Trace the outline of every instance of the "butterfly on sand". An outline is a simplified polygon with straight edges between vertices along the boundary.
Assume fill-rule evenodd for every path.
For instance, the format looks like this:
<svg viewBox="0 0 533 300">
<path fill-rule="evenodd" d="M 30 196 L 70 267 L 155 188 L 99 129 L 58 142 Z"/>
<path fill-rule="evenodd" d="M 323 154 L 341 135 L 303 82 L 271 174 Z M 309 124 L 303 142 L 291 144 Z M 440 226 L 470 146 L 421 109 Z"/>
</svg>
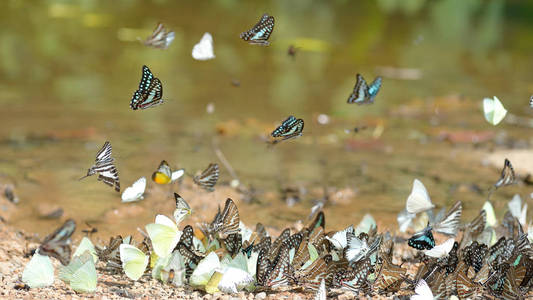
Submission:
<svg viewBox="0 0 533 300">
<path fill-rule="evenodd" d="M 297 119 L 291 115 L 287 119 L 283 121 L 281 125 L 276 128 L 271 134 L 272 137 L 276 139 L 273 143 L 301 136 L 304 127 L 304 123 L 303 119 Z"/>
<path fill-rule="evenodd" d="M 148 67 L 145 64 L 142 69 L 142 77 L 139 86 L 138 90 L 135 91 L 133 95 L 130 103 L 130 107 L 134 110 L 140 109 L 144 109 L 159 105 L 163 103 L 162 94 L 163 96 L 163 91 L 162 84 L 159 79 L 154 76 Z"/>
<path fill-rule="evenodd" d="M 76 228 L 76 224 L 74 220 L 68 219 L 63 225 L 45 238 L 43 242 L 40 246 L 38 250 L 41 255 L 45 255 L 53 257 L 59 260 L 62 265 L 68 265 L 70 261 L 71 253 L 70 238 Z"/>
<path fill-rule="evenodd" d="M 118 172 L 114 164 L 114 160 L 111 156 L 112 150 L 110 143 L 106 141 L 102 148 L 98 152 L 96 156 L 95 163 L 90 169 L 89 167 L 87 174 L 79 179 L 80 180 L 98 173 L 98 180 L 103 182 L 108 185 L 113 186 L 117 192 L 120 192 L 120 183 L 119 179 Z"/>
<path fill-rule="evenodd" d="M 494 188 L 496 189 L 505 186 L 514 184 L 516 182 L 516 178 L 515 174 L 514 169 L 510 161 L 506 158 L 504 162 L 504 166 L 501 172 L 501 175 L 499 180 L 494 184 Z"/>
<path fill-rule="evenodd" d="M 226 201 L 223 211 L 217 215 L 209 227 L 209 230 L 211 234 L 220 239 L 226 239 L 230 234 L 239 233 L 239 224 L 240 220 L 238 210 L 235 204 L 232 199 L 228 198 Z"/>
<path fill-rule="evenodd" d="M 214 163 L 210 163 L 208 167 L 200 174 L 200 175 L 192 177 L 195 184 L 208 191 L 213 191 L 214 187 L 218 180 L 219 176 L 219 168 L 218 164 Z"/>
<path fill-rule="evenodd" d="M 167 184 L 173 182 L 181 177 L 186 172 L 182 169 L 173 172 L 168 163 L 164 160 L 162 160 L 158 168 L 152 175 L 152 180 L 157 183 L 160 184 Z"/>
<path fill-rule="evenodd" d="M 421 250 L 425 250 L 423 249 L 431 250 L 434 246 L 435 248 L 435 241 L 432 232 L 432 227 L 428 225 L 426 228 L 421 231 L 414 234 L 408 241 L 408 245 L 412 247 Z"/>
<path fill-rule="evenodd" d="M 151 36 L 149 36 L 144 42 L 143 40 L 144 45 L 154 47 L 154 48 L 165 49 L 171 44 L 175 37 L 175 33 L 172 31 L 168 31 L 164 26 L 162 23 L 158 23 Z"/>
<path fill-rule="evenodd" d="M 373 103 L 376 96 L 380 89 L 382 81 L 382 79 L 379 75 L 369 86 L 366 82 L 362 75 L 358 74 L 356 76 L 357 80 L 353 91 L 348 98 L 347 103 L 351 104 L 356 103 L 360 105 L 363 104 L 369 104 Z"/>
<path fill-rule="evenodd" d="M 258 23 L 254 25 L 254 27 L 247 31 L 241 33 L 240 38 L 249 43 L 263 46 L 267 46 L 270 44 L 268 40 L 273 30 L 274 26 L 274 17 L 267 14 L 264 14 L 261 18 Z"/>
</svg>

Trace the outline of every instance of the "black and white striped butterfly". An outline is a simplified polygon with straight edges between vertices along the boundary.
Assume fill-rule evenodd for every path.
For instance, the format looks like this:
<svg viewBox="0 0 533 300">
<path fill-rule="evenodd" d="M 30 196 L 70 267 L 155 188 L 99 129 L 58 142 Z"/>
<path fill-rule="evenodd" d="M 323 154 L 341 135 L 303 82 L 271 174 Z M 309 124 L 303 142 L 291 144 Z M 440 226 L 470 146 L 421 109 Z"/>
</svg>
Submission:
<svg viewBox="0 0 533 300">
<path fill-rule="evenodd" d="M 240 229 L 239 228 L 240 219 L 238 210 L 235 204 L 232 199 L 228 198 L 226 201 L 225 206 L 222 212 L 217 214 L 212 222 L 209 227 L 209 230 L 211 234 L 220 239 L 226 239 L 229 235 L 239 233 Z"/>
<path fill-rule="evenodd" d="M 504 164 L 504 166 L 501 173 L 500 179 L 494 184 L 494 188 L 500 188 L 500 187 L 514 184 L 516 182 L 516 178 L 514 170 L 512 165 L 510 161 L 506 158 Z"/>
<path fill-rule="evenodd" d="M 268 40 L 273 30 L 274 26 L 274 17 L 267 14 L 264 14 L 261 18 L 258 23 L 254 25 L 254 27 L 247 31 L 241 33 L 240 38 L 249 43 L 258 45 L 267 46 L 270 44 Z"/>
<path fill-rule="evenodd" d="M 302 132 L 304 127 L 304 123 L 303 119 L 297 119 L 291 115 L 287 119 L 283 121 L 281 125 L 276 128 L 270 135 L 275 138 L 280 138 L 280 140 L 275 140 L 274 143 L 285 140 L 298 137 L 302 135 Z"/>
<path fill-rule="evenodd" d="M 196 176 L 193 177 L 193 181 L 199 186 L 206 190 L 210 191 L 214 191 L 214 187 L 218 180 L 219 176 L 219 168 L 218 164 L 214 163 L 211 163 L 200 175 Z"/>
<path fill-rule="evenodd" d="M 159 79 L 155 77 L 147 66 L 143 64 L 142 73 L 142 77 L 139 86 L 138 90 L 135 91 L 133 95 L 130 103 L 130 107 L 134 110 L 140 109 L 144 109 L 159 105 L 164 102 L 162 98 L 163 92 L 162 84 Z"/>
<path fill-rule="evenodd" d="M 45 238 L 43 242 L 40 246 L 38 250 L 39 254 L 53 257 L 57 259 L 64 265 L 68 265 L 70 261 L 71 253 L 70 238 L 76 228 L 76 224 L 74 220 L 68 219 L 63 225 Z"/>
<path fill-rule="evenodd" d="M 88 171 L 86 175 L 80 178 L 80 180 L 98 173 L 98 180 L 103 182 L 108 185 L 113 186 L 117 192 L 120 192 L 120 183 L 119 179 L 118 172 L 114 164 L 114 160 L 111 156 L 112 150 L 110 143 L 106 141 L 102 148 L 98 152 L 96 156 L 95 163 Z"/>
<path fill-rule="evenodd" d="M 443 213 L 441 217 L 436 218 L 435 223 L 431 226 L 435 231 L 446 235 L 455 236 L 459 228 L 461 215 L 462 215 L 462 203 L 459 199 L 451 208 L 445 216 Z"/>
<path fill-rule="evenodd" d="M 350 95 L 347 101 L 348 104 L 356 103 L 360 105 L 363 104 L 369 104 L 373 103 L 376 96 L 380 89 L 382 81 L 382 79 L 379 75 L 369 86 L 366 82 L 362 75 L 358 74 L 356 76 L 357 80 L 353 91 Z"/>
<path fill-rule="evenodd" d="M 152 34 L 144 41 L 143 40 L 144 45 L 153 47 L 161 49 L 166 49 L 171 44 L 175 37 L 175 33 L 172 31 L 168 31 L 164 26 L 162 23 L 158 23 Z"/>
</svg>

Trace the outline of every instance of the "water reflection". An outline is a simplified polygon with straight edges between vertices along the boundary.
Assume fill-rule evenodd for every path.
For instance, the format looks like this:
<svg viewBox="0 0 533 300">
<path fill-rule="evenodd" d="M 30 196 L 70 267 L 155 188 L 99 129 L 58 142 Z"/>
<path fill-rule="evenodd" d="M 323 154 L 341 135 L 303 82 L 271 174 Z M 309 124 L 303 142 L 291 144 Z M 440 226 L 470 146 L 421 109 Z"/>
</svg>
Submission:
<svg viewBox="0 0 533 300">
<path fill-rule="evenodd" d="M 434 131 L 468 129 L 510 132 L 508 136 L 519 138 L 524 131 L 504 125 L 496 129 L 487 127 L 479 110 L 479 102 L 483 96 L 498 95 L 513 113 L 521 116 L 533 87 L 526 82 L 533 76 L 529 40 L 533 27 L 529 19 L 513 17 L 533 7 L 525 2 L 442 0 L 438 1 L 404 0 L 309 2 L 278 1 L 248 2 L 221 0 L 209 3 L 162 1 L 149 2 L 49 1 L 31 5 L 20 1 L 3 1 L 0 42 L 1 89 L 0 170 L 15 180 L 21 201 L 14 224 L 42 233 L 45 220 L 34 221 L 40 203 L 60 205 L 68 216 L 106 223 L 114 208 L 121 208 L 119 197 L 96 182 L 77 183 L 98 147 L 107 139 L 113 144 L 121 179 L 125 187 L 141 176 L 148 176 L 162 159 L 193 172 L 216 160 L 211 139 L 218 138 L 220 147 L 242 180 L 263 192 L 259 204 L 241 205 L 245 221 L 252 223 L 259 220 L 279 226 L 305 217 L 316 199 L 323 197 L 322 184 L 334 190 L 351 190 L 354 196 L 348 201 L 325 205 L 333 228 L 370 212 L 387 225 L 395 226 L 392 217 L 402 208 L 414 177 L 421 178 L 438 205 L 449 205 L 458 197 L 465 201 L 466 218 L 475 215 L 485 198 L 474 191 L 451 189 L 462 184 L 489 187 L 498 171 L 479 167 L 479 155 L 472 155 L 474 148 L 439 141 Z M 380 73 L 379 67 L 418 69 L 423 76 L 418 80 L 384 79 L 383 87 L 373 106 L 352 106 L 345 104 L 358 72 L 371 79 Z M 129 102 L 145 63 L 164 84 L 164 106 L 139 112 L 129 110 Z M 169 209 L 167 196 L 178 187 L 154 188 L 140 206 L 143 212 L 114 224 L 121 230 L 130 231 L 150 220 L 158 209 Z M 261 138 L 290 113 L 306 119 L 304 137 L 268 149 Z M 239 35 L 265 11 L 277 17 L 271 47 L 253 47 L 238 39 Z M 165 51 L 143 47 L 135 38 L 145 38 L 160 20 L 177 34 L 173 44 Z M 205 31 L 213 33 L 216 59 L 208 62 L 193 61 L 189 52 Z M 293 208 L 287 209 L 277 190 L 286 185 L 302 185 L 309 191 Z M 368 123 L 369 131 L 345 134 L 344 129 Z M 497 196 L 503 201 L 515 192 L 525 192 L 519 185 Z M 331 124 L 317 125 L 316 116 L 321 113 L 331 116 Z M 290 44 L 300 48 L 294 60 L 286 54 Z M 206 114 L 205 106 L 213 101 L 217 109 L 213 115 Z M 221 192 L 208 197 L 217 202 L 229 196 Z M 222 169 L 222 183 L 230 181 L 229 173 Z M 202 218 L 211 217 L 212 212 L 207 212 L 198 206 Z M 114 227 L 101 230 L 102 234 L 119 231 Z M 240 80 L 240 87 L 232 86 L 231 80 Z M 466 97 L 436 98 L 452 94 Z M 190 197 L 204 197 L 191 191 Z M 374 135 L 380 125 L 382 134 Z"/>
</svg>

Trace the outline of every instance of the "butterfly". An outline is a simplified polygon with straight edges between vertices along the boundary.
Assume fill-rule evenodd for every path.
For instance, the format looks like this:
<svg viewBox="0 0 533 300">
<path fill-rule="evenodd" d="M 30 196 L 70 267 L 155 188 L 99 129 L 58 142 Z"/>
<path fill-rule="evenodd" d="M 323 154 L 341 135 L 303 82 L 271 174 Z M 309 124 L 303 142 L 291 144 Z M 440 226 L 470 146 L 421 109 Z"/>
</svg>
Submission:
<svg viewBox="0 0 533 300">
<path fill-rule="evenodd" d="M 460 299 L 470 299 L 473 295 L 477 287 L 475 283 L 471 279 L 467 277 L 466 270 L 467 272 L 467 267 L 465 263 L 461 261 L 458 265 L 455 273 L 457 277 L 456 280 L 456 288 Z"/>
<path fill-rule="evenodd" d="M 57 229 L 51 234 L 46 237 L 40 246 L 38 250 L 41 255 L 45 255 L 53 257 L 59 260 L 62 265 L 66 265 L 70 262 L 71 250 L 70 242 L 71 242 L 70 238 L 76 228 L 76 224 L 74 220 L 68 219 L 62 226 Z"/>
<path fill-rule="evenodd" d="M 287 119 L 283 121 L 281 125 L 276 128 L 271 134 L 272 137 L 277 138 L 281 138 L 280 142 L 281 141 L 301 136 L 304 126 L 304 121 L 301 119 L 297 119 L 291 115 Z"/>
<path fill-rule="evenodd" d="M 117 192 L 120 192 L 120 183 L 119 179 L 118 172 L 114 164 L 114 160 L 111 156 L 112 150 L 111 144 L 107 140 L 98 152 L 96 156 L 95 163 L 92 167 L 88 169 L 87 174 L 79 179 L 80 180 L 98 173 L 98 180 L 103 182 L 108 185 L 113 186 Z"/>
<path fill-rule="evenodd" d="M 347 287 L 349 289 L 356 289 L 365 283 L 369 274 L 374 272 L 374 270 L 371 263 L 370 258 L 365 258 L 365 259 L 358 261 L 353 269 L 341 269 L 337 271 L 334 275 L 332 285 L 336 287 L 339 286 Z"/>
<path fill-rule="evenodd" d="M 488 247 L 484 244 L 479 244 L 476 240 L 462 250 L 464 260 L 466 264 L 473 267 L 475 272 L 477 273 L 482 269 L 483 263 L 485 257 L 488 252 Z"/>
<path fill-rule="evenodd" d="M 135 91 L 133 95 L 130 103 L 130 107 L 134 110 L 141 109 L 145 109 L 162 104 L 164 102 L 162 98 L 163 92 L 162 84 L 159 79 L 155 77 L 147 66 L 143 64 L 142 71 L 142 77 L 140 82 L 138 90 Z"/>
<path fill-rule="evenodd" d="M 435 207 L 430 198 L 426 188 L 420 180 L 414 179 L 411 193 L 408 197 L 406 204 L 406 208 L 407 212 L 411 214 L 415 214 L 426 211 Z"/>
<path fill-rule="evenodd" d="M 428 256 L 436 258 L 440 258 L 446 256 L 453 248 L 455 242 L 453 238 L 450 239 L 449 239 L 443 243 L 434 247 L 430 250 L 424 250 L 424 254 Z"/>
<path fill-rule="evenodd" d="M 435 241 L 433 237 L 432 231 L 432 227 L 428 225 L 426 228 L 421 231 L 414 234 L 408 241 L 408 245 L 419 250 L 425 250 L 423 249 L 431 250 L 434 246 L 435 248 Z"/>
<path fill-rule="evenodd" d="M 269 268 L 264 280 L 264 286 L 274 288 L 288 285 L 288 274 L 290 267 L 290 259 L 289 248 L 288 244 L 283 244 L 277 256 L 269 266 Z M 259 264 L 259 257 L 258 262 Z"/>
<path fill-rule="evenodd" d="M 438 220 L 431 226 L 435 231 L 446 235 L 455 236 L 459 227 L 460 223 L 460 219 L 462 214 L 462 204 L 459 199 L 452 207 L 448 212 L 447 215 L 442 218 L 442 220 Z"/>
<path fill-rule="evenodd" d="M 124 241 L 122 237 L 119 235 L 115 237 L 110 237 L 108 245 L 104 247 L 96 246 L 96 253 L 100 261 L 106 262 L 106 266 L 107 270 L 111 271 L 115 271 L 121 267 L 119 247 Z"/>
<path fill-rule="evenodd" d="M 347 101 L 348 104 L 356 103 L 360 105 L 363 104 L 369 104 L 373 103 L 376 96 L 380 89 L 382 81 L 382 79 L 379 75 L 369 86 L 366 82 L 362 75 L 358 74 L 356 76 L 357 80 L 353 91 L 350 95 Z"/>
<path fill-rule="evenodd" d="M 508 208 L 512 216 L 518 219 L 520 224 L 525 227 L 526 222 L 527 210 L 528 206 L 526 202 L 522 207 L 522 200 L 520 196 L 521 195 L 516 194 L 515 195 L 509 203 L 508 201 Z"/>
<path fill-rule="evenodd" d="M 327 254 L 325 256 L 317 259 L 304 269 L 298 270 L 291 276 L 299 286 L 304 286 L 312 290 L 318 290 L 320 286 L 320 282 L 324 280 L 327 274 L 327 262 L 332 260 L 331 255 Z"/>
<path fill-rule="evenodd" d="M 249 43 L 263 46 L 267 46 L 270 44 L 268 40 L 273 30 L 274 26 L 274 17 L 267 14 L 264 14 L 256 25 L 251 29 L 240 34 L 240 38 Z"/>
<path fill-rule="evenodd" d="M 368 256 L 372 253 L 377 250 L 381 242 L 381 238 L 375 239 L 373 243 L 369 246 L 366 239 L 360 239 L 351 233 L 346 233 L 347 243 L 347 247 L 345 251 L 345 256 L 348 261 L 352 264 L 358 261 L 363 258 Z"/>
<path fill-rule="evenodd" d="M 210 226 L 210 232 L 218 238 L 221 239 L 226 239 L 230 234 L 239 233 L 239 224 L 240 220 L 238 210 L 235 204 L 232 199 L 228 198 L 226 201 L 225 206 L 222 213 L 218 214 L 213 221 Z"/>
<path fill-rule="evenodd" d="M 210 33 L 206 32 L 202 37 L 199 43 L 195 44 L 192 50 L 192 56 L 195 60 L 199 60 L 203 61 L 213 59 L 215 58 L 213 47 L 213 39 Z"/>
<path fill-rule="evenodd" d="M 54 268 L 49 256 L 39 254 L 39 251 L 35 251 L 31 259 L 25 267 L 22 274 L 22 282 L 30 288 L 36 288 L 50 286 L 54 283 Z"/>
<path fill-rule="evenodd" d="M 95 263 L 92 256 L 87 249 L 83 254 L 79 256 L 75 256 L 68 266 L 64 266 L 60 267 L 59 272 L 59 278 L 69 284 L 72 289 L 77 292 L 82 293 L 91 293 L 96 290 L 97 280 L 97 276 L 96 272 Z"/>
<path fill-rule="evenodd" d="M 208 191 L 213 191 L 214 187 L 218 180 L 219 176 L 219 168 L 218 164 L 214 163 L 211 163 L 200 175 L 196 176 L 194 176 L 193 181 L 199 186 Z"/>
<path fill-rule="evenodd" d="M 533 108 L 533 94 L 530 98 L 529 103 L 530 108 Z"/>
<path fill-rule="evenodd" d="M 173 214 L 175 220 L 178 225 L 186 216 L 191 214 L 192 210 L 189 205 L 179 194 L 175 193 L 174 193 L 176 208 Z"/>
<path fill-rule="evenodd" d="M 484 114 L 486 121 L 495 126 L 501 122 L 505 118 L 507 111 L 502 104 L 498 98 L 495 96 L 492 98 L 484 98 L 483 103 Z"/>
<path fill-rule="evenodd" d="M 120 261 L 121 259 L 123 269 L 127 277 L 135 281 L 139 279 L 144 273 L 149 261 L 149 256 L 145 252 L 138 248 L 132 245 L 128 244 L 122 244 L 119 246 L 120 256 Z"/>
<path fill-rule="evenodd" d="M 314 300 L 326 300 L 327 298 L 327 293 L 325 285 L 325 281 L 326 280 L 322 279 L 319 287 L 314 297 Z"/>
<path fill-rule="evenodd" d="M 180 178 L 186 172 L 182 169 L 173 172 L 172 171 L 168 163 L 164 160 L 162 160 L 157 170 L 152 175 L 152 180 L 157 183 L 160 184 L 167 184 L 175 181 Z"/>
<path fill-rule="evenodd" d="M 143 196 L 146 186 L 146 177 L 142 177 L 136 181 L 131 187 L 127 187 L 122 194 L 121 199 L 122 197 L 122 202 L 130 202 L 139 201 L 145 198 Z"/>
<path fill-rule="evenodd" d="M 373 285 L 378 291 L 383 292 L 395 292 L 399 290 L 400 286 L 404 280 L 407 269 L 397 265 L 393 264 L 390 258 L 385 256 L 386 257 L 382 257 L 383 262 L 375 281 Z"/>
<path fill-rule="evenodd" d="M 494 184 L 494 188 L 496 189 L 500 187 L 514 184 L 516 182 L 516 178 L 515 174 L 514 169 L 510 161 L 506 158 L 504 162 L 504 166 L 501 172 L 501 175 L 499 180 Z"/>
<path fill-rule="evenodd" d="M 175 37 L 175 33 L 172 31 L 167 31 L 167 30 L 162 23 L 158 23 L 151 36 L 150 36 L 144 41 L 144 45 L 153 47 L 161 49 L 166 49 L 171 44 Z"/>
<path fill-rule="evenodd" d="M 415 289 L 415 295 L 410 296 L 410 300 L 419 300 L 434 299 L 433 293 L 427 283 L 424 279 L 422 279 L 416 284 Z"/>
</svg>

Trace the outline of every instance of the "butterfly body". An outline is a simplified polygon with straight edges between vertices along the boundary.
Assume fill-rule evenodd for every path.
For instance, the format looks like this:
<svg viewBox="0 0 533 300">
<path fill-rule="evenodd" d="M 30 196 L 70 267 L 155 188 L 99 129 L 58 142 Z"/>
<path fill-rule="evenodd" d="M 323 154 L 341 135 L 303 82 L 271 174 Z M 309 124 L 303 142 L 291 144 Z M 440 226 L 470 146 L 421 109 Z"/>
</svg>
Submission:
<svg viewBox="0 0 533 300">
<path fill-rule="evenodd" d="M 423 249 L 431 250 L 434 246 L 435 248 L 435 241 L 432 232 L 432 228 L 429 226 L 423 230 L 414 234 L 408 241 L 408 245 L 419 250 L 425 250 Z"/>
<path fill-rule="evenodd" d="M 382 78 L 378 76 L 370 85 L 368 85 L 362 75 L 358 74 L 356 76 L 357 80 L 353 91 L 350 95 L 347 101 L 348 104 L 356 103 L 360 105 L 363 104 L 372 104 L 379 91 L 382 83 Z"/>
<path fill-rule="evenodd" d="M 264 14 L 261 18 L 259 22 L 251 29 L 240 34 L 240 38 L 249 43 L 258 45 L 267 46 L 270 44 L 268 40 L 273 30 L 274 26 L 274 17 L 267 14 Z"/>
<path fill-rule="evenodd" d="M 154 76 L 148 67 L 144 64 L 142 71 L 142 77 L 139 86 L 138 90 L 135 91 L 132 98 L 130 102 L 130 107 L 134 110 L 141 109 L 145 109 L 162 104 L 164 102 L 162 98 L 163 90 L 162 85 L 159 79 Z"/>
</svg>

